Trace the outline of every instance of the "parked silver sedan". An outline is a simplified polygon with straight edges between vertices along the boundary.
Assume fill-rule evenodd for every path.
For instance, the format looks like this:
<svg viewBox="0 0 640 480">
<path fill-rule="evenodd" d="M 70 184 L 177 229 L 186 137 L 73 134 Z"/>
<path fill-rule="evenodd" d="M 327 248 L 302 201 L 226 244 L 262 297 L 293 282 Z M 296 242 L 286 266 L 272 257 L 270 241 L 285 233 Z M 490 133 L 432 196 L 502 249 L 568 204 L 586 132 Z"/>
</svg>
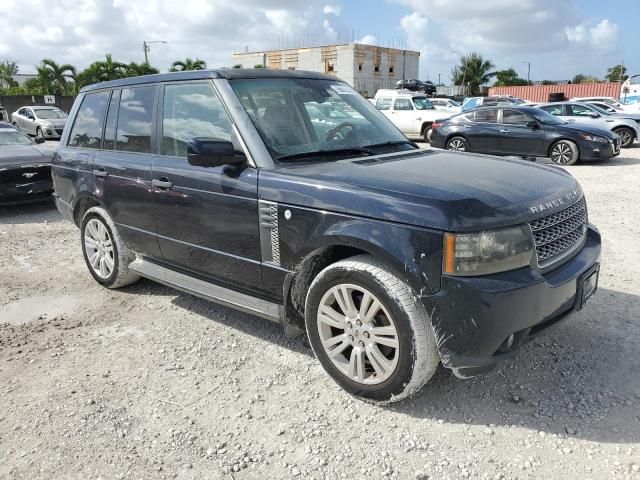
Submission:
<svg viewBox="0 0 640 480">
<path fill-rule="evenodd" d="M 38 137 L 48 139 L 60 139 L 68 117 L 65 112 L 56 107 L 50 106 L 28 106 L 20 108 L 11 115 L 11 123 L 25 133 Z"/>
<path fill-rule="evenodd" d="M 578 102 L 555 102 L 537 106 L 539 108 L 552 114 L 569 123 L 573 123 L 606 129 L 615 133 L 620 137 L 622 148 L 630 147 L 636 139 L 640 137 L 640 123 L 633 119 L 610 114 L 586 103 Z"/>
</svg>

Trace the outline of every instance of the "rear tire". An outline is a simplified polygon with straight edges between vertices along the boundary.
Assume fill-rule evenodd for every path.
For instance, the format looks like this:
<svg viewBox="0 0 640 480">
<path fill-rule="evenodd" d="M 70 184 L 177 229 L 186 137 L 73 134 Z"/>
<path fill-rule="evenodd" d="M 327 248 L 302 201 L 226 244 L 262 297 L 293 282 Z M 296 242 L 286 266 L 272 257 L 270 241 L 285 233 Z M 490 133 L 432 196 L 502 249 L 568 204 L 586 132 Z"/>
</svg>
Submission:
<svg viewBox="0 0 640 480">
<path fill-rule="evenodd" d="M 411 287 L 395 275 L 387 265 L 366 254 L 332 264 L 320 272 L 309 287 L 305 307 L 305 322 L 310 345 L 326 372 L 346 391 L 363 399 L 378 402 L 392 402 L 408 397 L 419 391 L 435 372 L 440 360 L 430 319 L 424 307 Z"/>
<path fill-rule="evenodd" d="M 560 165 L 566 166 L 575 164 L 579 158 L 579 150 L 577 146 L 574 142 L 567 140 L 559 140 L 550 147 L 550 158 L 553 163 Z"/>
<path fill-rule="evenodd" d="M 119 234 L 113 221 L 107 211 L 100 207 L 91 207 L 84 215 L 81 227 L 81 242 L 84 259 L 90 272 L 96 281 L 105 287 L 113 289 L 128 285 L 137 281 L 140 277 L 129 270 L 128 266 L 134 260 L 135 256 L 126 246 Z"/>
<path fill-rule="evenodd" d="M 446 145 L 446 149 L 452 151 L 464 152 L 468 151 L 468 144 L 465 138 L 460 136 L 454 136 L 448 141 Z"/>
<path fill-rule="evenodd" d="M 617 134 L 620 138 L 621 148 L 627 148 L 631 146 L 634 142 L 635 138 L 635 133 L 629 128 L 624 127 L 620 127 L 613 130 L 613 132 Z"/>
</svg>

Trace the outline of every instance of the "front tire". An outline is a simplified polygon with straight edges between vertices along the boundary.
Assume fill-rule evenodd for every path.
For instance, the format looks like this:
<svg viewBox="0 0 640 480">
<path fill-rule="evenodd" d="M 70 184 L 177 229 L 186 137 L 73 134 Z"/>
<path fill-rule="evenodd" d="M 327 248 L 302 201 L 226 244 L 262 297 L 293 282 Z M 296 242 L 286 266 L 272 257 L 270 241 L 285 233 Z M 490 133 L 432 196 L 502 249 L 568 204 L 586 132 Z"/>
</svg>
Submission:
<svg viewBox="0 0 640 480">
<path fill-rule="evenodd" d="M 37 127 L 36 132 L 36 138 L 41 138 L 46 140 L 46 138 L 43 131 L 40 127 Z"/>
<path fill-rule="evenodd" d="M 468 144 L 465 138 L 460 136 L 454 136 L 448 141 L 446 145 L 446 149 L 452 151 L 464 152 L 468 151 Z"/>
<path fill-rule="evenodd" d="M 425 142 L 430 144 L 431 143 L 432 129 L 431 125 L 426 125 L 423 130 L 423 134 L 422 135 Z"/>
<path fill-rule="evenodd" d="M 626 148 L 630 147 L 633 143 L 635 139 L 635 133 L 630 129 L 625 127 L 621 127 L 613 130 L 613 132 L 619 136 L 621 144 L 621 148 Z"/>
<path fill-rule="evenodd" d="M 575 164 L 579 158 L 579 150 L 577 146 L 574 142 L 567 140 L 560 140 L 553 144 L 550 150 L 550 158 L 553 163 L 560 165 L 566 166 Z"/>
<path fill-rule="evenodd" d="M 308 337 L 313 351 L 327 373 L 346 391 L 364 399 L 379 402 L 398 401 L 419 391 L 435 372 L 440 360 L 431 323 L 424 307 L 411 287 L 390 271 L 389 267 L 366 254 L 332 264 L 320 272 L 310 286 L 305 305 L 305 320 Z"/>
<path fill-rule="evenodd" d="M 129 264 L 134 260 L 134 255 L 129 250 L 120 236 L 113 221 L 107 211 L 100 207 L 92 207 L 85 213 L 81 226 L 81 242 L 84 259 L 90 272 L 96 281 L 105 287 L 115 289 L 136 282 L 140 277 L 128 269 Z"/>
</svg>

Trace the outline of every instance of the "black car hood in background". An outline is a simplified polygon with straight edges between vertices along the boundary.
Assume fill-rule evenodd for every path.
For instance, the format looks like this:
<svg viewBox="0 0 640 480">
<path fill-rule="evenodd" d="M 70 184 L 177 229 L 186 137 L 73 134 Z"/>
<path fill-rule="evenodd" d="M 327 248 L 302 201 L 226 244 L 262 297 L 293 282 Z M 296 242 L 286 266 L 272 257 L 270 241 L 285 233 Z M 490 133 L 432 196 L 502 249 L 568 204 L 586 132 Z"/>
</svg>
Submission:
<svg viewBox="0 0 640 480">
<path fill-rule="evenodd" d="M 50 163 L 53 155 L 53 149 L 49 150 L 45 147 L 38 147 L 31 145 L 5 145 L 0 147 L 0 169 L 5 169 L 11 166 L 16 166 L 32 164 L 45 164 Z"/>
<path fill-rule="evenodd" d="M 260 170 L 259 195 L 261 199 L 294 205 L 450 231 L 468 231 L 512 225 L 526 222 L 565 208 L 582 194 L 579 184 L 573 177 L 558 167 L 538 165 L 530 162 L 482 155 L 447 152 L 416 152 L 388 156 L 369 157 L 322 163 L 285 165 L 273 170 Z"/>
</svg>

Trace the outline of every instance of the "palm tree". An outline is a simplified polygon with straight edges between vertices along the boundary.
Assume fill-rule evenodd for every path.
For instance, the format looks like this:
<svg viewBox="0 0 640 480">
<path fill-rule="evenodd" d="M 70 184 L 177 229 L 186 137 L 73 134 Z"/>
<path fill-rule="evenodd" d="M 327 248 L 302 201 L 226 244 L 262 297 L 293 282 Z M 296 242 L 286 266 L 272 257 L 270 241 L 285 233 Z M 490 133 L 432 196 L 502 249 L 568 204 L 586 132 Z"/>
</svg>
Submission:
<svg viewBox="0 0 640 480">
<path fill-rule="evenodd" d="M 160 72 L 157 68 L 153 67 L 147 63 L 140 63 L 130 62 L 126 67 L 126 72 L 128 77 L 141 76 L 143 75 L 156 74 Z"/>
<path fill-rule="evenodd" d="M 4 88 L 5 86 L 10 87 L 17 85 L 17 82 L 12 77 L 18 73 L 18 67 L 16 63 L 8 61 L 4 63 L 0 63 L 0 88 Z"/>
<path fill-rule="evenodd" d="M 187 58 L 183 61 L 174 61 L 169 70 L 173 72 L 179 71 L 196 70 L 203 70 L 207 68 L 206 62 L 197 58 L 194 60 L 190 58 Z"/>
<path fill-rule="evenodd" d="M 68 94 L 72 89 L 69 81 L 73 82 L 76 77 L 76 70 L 73 65 L 67 64 L 59 65 L 54 60 L 45 58 L 37 69 L 39 77 L 41 74 L 43 78 L 43 83 L 47 84 L 52 93 L 57 94 Z"/>
<path fill-rule="evenodd" d="M 488 82 L 491 77 L 496 74 L 490 71 L 496 67 L 490 60 L 484 58 L 475 51 L 467 55 L 463 55 L 460 59 L 460 64 L 452 69 L 451 75 L 454 85 L 458 85 L 467 86 L 465 94 L 475 94 L 479 92 L 480 86 Z"/>
<path fill-rule="evenodd" d="M 100 77 L 101 81 L 106 81 L 118 79 L 123 78 L 127 76 L 127 65 L 120 62 L 114 61 L 111 54 L 106 54 L 104 61 L 95 62 L 100 70 Z"/>
</svg>

